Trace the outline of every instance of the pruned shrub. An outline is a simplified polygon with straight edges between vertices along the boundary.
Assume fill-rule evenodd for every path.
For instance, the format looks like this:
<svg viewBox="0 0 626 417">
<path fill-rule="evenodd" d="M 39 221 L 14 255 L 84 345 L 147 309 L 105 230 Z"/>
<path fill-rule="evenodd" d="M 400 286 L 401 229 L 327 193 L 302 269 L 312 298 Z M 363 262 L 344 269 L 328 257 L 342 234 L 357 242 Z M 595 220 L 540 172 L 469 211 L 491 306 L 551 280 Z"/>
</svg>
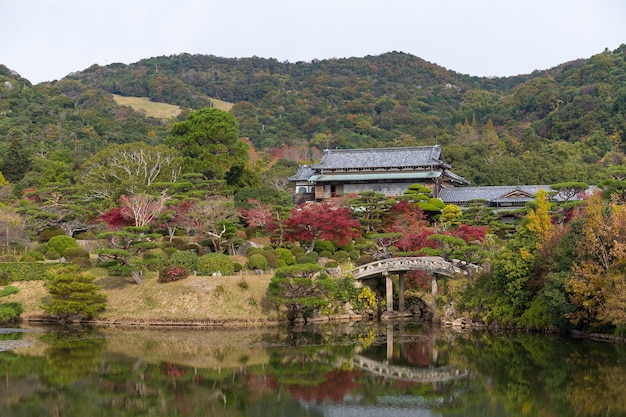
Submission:
<svg viewBox="0 0 626 417">
<path fill-rule="evenodd" d="M 324 266 L 327 268 L 335 268 L 339 267 L 339 265 L 336 261 L 332 260 L 329 260 Z"/>
<path fill-rule="evenodd" d="M 263 250 L 263 249 L 258 247 L 252 246 L 251 246 L 247 248 L 246 252 L 246 256 L 249 256 L 253 254 L 253 253 L 257 253 Z"/>
<path fill-rule="evenodd" d="M 48 242 L 48 249 L 56 252 L 60 255 L 63 255 L 64 251 L 69 248 L 74 247 L 78 247 L 77 241 L 73 238 L 69 236 L 65 235 L 58 235 L 51 238 Z"/>
<path fill-rule="evenodd" d="M 331 253 L 332 254 L 336 251 L 336 247 L 335 246 L 332 242 L 323 240 L 316 240 L 315 243 L 314 247 L 314 251 L 321 254 L 322 252 L 326 251 Z"/>
<path fill-rule="evenodd" d="M 70 263 L 76 266 L 82 270 L 85 270 L 91 268 L 92 266 L 91 260 L 87 257 L 88 258 L 82 257 L 78 257 L 71 259 Z"/>
<path fill-rule="evenodd" d="M 262 254 L 258 253 L 253 253 L 248 259 L 248 268 L 252 270 L 259 269 L 264 271 L 268 269 L 268 262 L 267 260 Z"/>
<path fill-rule="evenodd" d="M 298 246 L 291 248 L 291 251 L 294 257 L 297 258 L 298 255 L 301 255 L 305 253 L 304 249 L 301 247 Z"/>
<path fill-rule="evenodd" d="M 165 283 L 181 280 L 187 278 L 189 275 L 189 270 L 183 266 L 177 265 L 173 265 L 162 268 L 159 272 L 158 282 Z"/>
<path fill-rule="evenodd" d="M 275 254 L 271 252 L 273 251 L 263 250 L 265 251 L 259 252 L 266 258 L 268 265 L 269 268 L 276 268 L 277 266 L 277 258 Z"/>
<path fill-rule="evenodd" d="M 220 272 L 223 275 L 233 275 L 235 271 L 233 262 L 230 257 L 224 254 L 214 253 L 199 256 L 197 263 L 197 272 L 201 275 L 209 275 Z"/>
<path fill-rule="evenodd" d="M 174 237 L 170 243 L 175 248 L 180 251 L 186 251 L 188 248 L 188 243 L 184 240 L 180 238 L 176 237 Z"/>
<path fill-rule="evenodd" d="M 18 259 L 18 257 L 14 255 L 8 254 L 2 254 L 4 255 L 0 255 L 0 262 L 16 262 Z"/>
<path fill-rule="evenodd" d="M 279 260 L 283 260 L 284 261 L 286 265 L 291 265 L 295 264 L 295 259 L 292 252 L 288 249 L 284 248 L 276 248 L 275 252 Z"/>
<path fill-rule="evenodd" d="M 234 272 L 235 273 L 239 272 L 243 270 L 243 265 L 237 262 L 233 262 L 233 266 Z"/>
<path fill-rule="evenodd" d="M 131 267 L 127 265 L 124 265 L 117 263 L 108 266 L 107 271 L 109 276 L 127 277 L 131 276 Z"/>
<path fill-rule="evenodd" d="M 374 257 L 372 255 L 368 254 L 364 254 L 357 259 L 356 262 L 357 265 L 363 265 L 374 261 Z"/>
<path fill-rule="evenodd" d="M 28 251 L 21 257 L 20 262 L 35 262 L 44 261 L 44 257 L 40 252 L 32 251 Z"/>
<path fill-rule="evenodd" d="M 43 243 L 47 242 L 53 237 L 61 235 L 65 235 L 65 234 L 62 229 L 61 229 L 57 227 L 49 227 L 44 229 L 38 234 L 37 239 L 38 241 Z"/>
<path fill-rule="evenodd" d="M 313 264 L 317 263 L 318 259 L 318 256 L 313 256 L 310 252 L 309 254 L 303 255 L 299 255 L 296 259 L 296 264 L 300 265 L 305 264 Z"/>
<path fill-rule="evenodd" d="M 338 250 L 332 257 L 333 259 L 339 263 L 344 263 L 349 261 L 350 259 L 350 254 L 347 252 L 343 250 Z"/>
<path fill-rule="evenodd" d="M 198 257 L 196 253 L 191 251 L 185 251 L 178 251 L 174 253 L 170 256 L 170 264 L 184 267 L 190 271 L 197 271 L 197 263 Z"/>
<path fill-rule="evenodd" d="M 160 270 L 163 266 L 167 264 L 168 259 L 168 255 L 164 251 L 160 249 L 156 249 L 149 252 L 145 253 L 143 259 L 144 259 L 144 263 L 147 269 L 151 271 L 156 271 Z"/>
<path fill-rule="evenodd" d="M 48 260 L 58 260 L 61 256 L 60 254 L 55 251 L 51 250 L 49 250 L 44 254 L 44 258 Z"/>
<path fill-rule="evenodd" d="M 322 258 L 330 258 L 332 255 L 333 254 L 329 251 L 322 251 L 319 253 L 319 257 Z"/>
<path fill-rule="evenodd" d="M 66 249 L 63 253 L 63 257 L 67 260 L 70 261 L 76 258 L 89 258 L 89 253 L 85 250 L 79 247 L 71 247 Z"/>
<path fill-rule="evenodd" d="M 167 255 L 168 258 L 170 258 L 172 254 L 176 253 L 178 250 L 174 247 L 170 246 L 166 246 L 162 248 L 163 252 Z"/>
</svg>

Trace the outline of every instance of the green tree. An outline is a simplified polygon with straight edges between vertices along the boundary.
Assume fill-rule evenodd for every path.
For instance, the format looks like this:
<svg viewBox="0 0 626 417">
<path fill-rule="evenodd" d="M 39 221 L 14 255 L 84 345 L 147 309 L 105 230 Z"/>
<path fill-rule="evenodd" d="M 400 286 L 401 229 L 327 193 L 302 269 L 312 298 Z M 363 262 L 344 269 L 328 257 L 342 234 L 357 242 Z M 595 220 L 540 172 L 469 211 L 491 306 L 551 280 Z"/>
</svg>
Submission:
<svg viewBox="0 0 626 417">
<path fill-rule="evenodd" d="M 73 316 L 79 316 L 83 319 L 91 319 L 104 310 L 106 306 L 106 296 L 99 293 L 100 287 L 93 283 L 95 278 L 74 267 L 63 267 L 47 274 L 46 279 L 46 287 L 49 293 L 49 298 L 43 302 L 42 309 L 56 317 L 62 322 Z"/>
<path fill-rule="evenodd" d="M 288 308 L 288 318 L 291 324 L 301 318 L 305 320 L 309 317 L 316 308 L 320 308 L 328 303 L 326 298 L 327 290 L 327 276 L 323 275 L 319 275 L 323 268 L 322 266 L 315 264 L 300 264 L 278 268 L 268 287 L 268 301 L 277 308 L 283 306 Z"/>
<path fill-rule="evenodd" d="M 205 108 L 193 112 L 188 115 L 185 121 L 177 123 L 172 127 L 171 135 L 165 142 L 178 150 L 183 157 L 186 172 L 194 172 L 201 173 L 208 179 L 215 179 L 220 180 L 225 179 L 229 174 L 229 184 L 237 180 L 230 173 L 239 172 L 242 176 L 248 160 L 248 145 L 239 138 L 237 121 L 232 114 L 215 108 Z"/>
<path fill-rule="evenodd" d="M 10 322 L 15 320 L 22 314 L 23 310 L 21 303 L 13 302 L 6 303 L 4 302 L 0 302 L 0 323 L 5 323 Z M 12 286 L 6 286 L 0 290 L 0 298 L 2 298 L 19 292 L 19 288 Z"/>
<path fill-rule="evenodd" d="M 181 164 L 176 151 L 164 145 L 151 146 L 142 142 L 135 142 L 127 144 L 110 146 L 102 150 L 88 160 L 83 166 L 78 176 L 80 189 L 85 200 L 98 200 L 107 199 L 112 201 L 124 194 L 128 195 L 150 193 L 156 184 L 169 184 L 180 180 Z"/>
<path fill-rule="evenodd" d="M 112 231 L 101 233 L 96 237 L 108 241 L 108 247 L 98 250 L 99 258 L 104 258 L 130 269 L 133 278 L 138 285 L 142 283 L 141 277 L 145 264 L 142 256 L 148 251 L 158 246 L 154 240 L 162 236 L 156 233 L 149 233 L 150 229 L 147 227 L 128 226 L 119 231 Z"/>
<path fill-rule="evenodd" d="M 0 170 L 3 174 L 5 179 L 12 183 L 15 183 L 21 180 L 30 169 L 31 165 L 31 157 L 29 152 L 25 149 L 20 137 L 21 132 L 17 131 L 9 132 L 11 137 L 8 148 L 0 161 Z"/>
</svg>

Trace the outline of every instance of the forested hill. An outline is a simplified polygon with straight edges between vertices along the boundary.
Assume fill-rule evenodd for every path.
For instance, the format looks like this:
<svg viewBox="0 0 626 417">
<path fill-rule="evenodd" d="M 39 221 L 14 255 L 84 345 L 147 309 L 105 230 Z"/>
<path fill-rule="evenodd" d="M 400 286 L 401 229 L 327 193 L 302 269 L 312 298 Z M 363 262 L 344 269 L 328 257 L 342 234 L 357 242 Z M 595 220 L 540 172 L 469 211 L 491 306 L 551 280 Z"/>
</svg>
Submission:
<svg viewBox="0 0 626 417">
<path fill-rule="evenodd" d="M 455 171 L 477 184 L 551 183 L 569 180 L 596 182 L 603 176 L 602 167 L 623 162 L 626 139 L 626 44 L 620 48 L 530 74 L 503 78 L 474 77 L 457 73 L 408 54 L 395 52 L 375 56 L 290 63 L 256 57 L 236 59 L 187 54 L 146 59 L 130 65 L 114 64 L 103 67 L 96 65 L 58 81 L 35 86 L 0 66 L 0 140 L 5 143 L 20 132 L 36 153 L 66 147 L 86 157 L 108 144 L 138 141 L 161 143 L 167 134 L 167 123 L 117 105 L 109 93 L 143 97 L 192 109 L 209 106 L 214 98 L 234 103 L 232 110 L 240 125 L 240 135 L 248 137 L 257 149 L 271 151 L 276 155 L 309 156 L 311 148 L 345 148 L 442 144 L 446 161 L 452 164 Z"/>
</svg>

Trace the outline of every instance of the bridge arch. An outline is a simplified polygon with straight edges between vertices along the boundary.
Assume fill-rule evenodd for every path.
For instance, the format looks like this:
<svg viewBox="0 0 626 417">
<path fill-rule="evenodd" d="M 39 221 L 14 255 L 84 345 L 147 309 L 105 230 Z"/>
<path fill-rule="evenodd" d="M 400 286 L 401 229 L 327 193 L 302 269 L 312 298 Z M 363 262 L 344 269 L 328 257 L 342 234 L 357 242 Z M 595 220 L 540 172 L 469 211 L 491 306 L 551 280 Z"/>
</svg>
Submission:
<svg viewBox="0 0 626 417">
<path fill-rule="evenodd" d="M 379 276 L 385 277 L 386 281 L 387 313 L 393 313 L 393 288 L 391 277 L 394 273 L 398 273 L 400 281 L 399 296 L 399 312 L 404 313 L 404 276 L 407 271 L 420 270 L 430 272 L 433 276 L 432 287 L 433 285 L 433 293 L 436 294 L 436 282 L 435 275 L 437 274 L 451 277 L 460 274 L 466 275 L 470 277 L 479 270 L 479 266 L 459 260 L 454 260 L 448 261 L 441 257 L 433 256 L 425 256 L 423 257 L 401 257 L 384 259 L 368 263 L 355 268 L 351 273 L 356 280 L 362 280 L 374 278 Z"/>
</svg>

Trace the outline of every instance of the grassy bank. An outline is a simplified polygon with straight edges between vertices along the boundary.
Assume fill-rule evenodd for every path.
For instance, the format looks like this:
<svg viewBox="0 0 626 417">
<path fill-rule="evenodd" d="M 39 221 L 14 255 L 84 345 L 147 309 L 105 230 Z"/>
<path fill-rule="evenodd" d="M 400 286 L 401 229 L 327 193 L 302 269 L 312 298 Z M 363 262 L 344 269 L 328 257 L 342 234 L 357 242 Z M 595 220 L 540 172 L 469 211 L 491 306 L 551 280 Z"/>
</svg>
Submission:
<svg viewBox="0 0 626 417">
<path fill-rule="evenodd" d="M 97 318 L 103 322 L 133 325 L 183 324 L 200 325 L 264 325 L 275 321 L 261 307 L 261 302 L 271 278 L 269 274 L 257 276 L 250 273 L 234 276 L 191 276 L 184 280 L 165 284 L 158 283 L 155 276 L 145 277 L 141 285 L 135 284 L 132 278 L 98 276 L 95 282 L 107 297 L 107 310 Z M 44 318 L 45 314 L 41 309 L 41 302 L 47 295 L 43 280 L 11 283 L 20 289 L 19 293 L 8 297 L 2 301 L 16 301 L 21 302 L 25 310 L 22 316 L 23 321 L 37 321 Z"/>
</svg>

